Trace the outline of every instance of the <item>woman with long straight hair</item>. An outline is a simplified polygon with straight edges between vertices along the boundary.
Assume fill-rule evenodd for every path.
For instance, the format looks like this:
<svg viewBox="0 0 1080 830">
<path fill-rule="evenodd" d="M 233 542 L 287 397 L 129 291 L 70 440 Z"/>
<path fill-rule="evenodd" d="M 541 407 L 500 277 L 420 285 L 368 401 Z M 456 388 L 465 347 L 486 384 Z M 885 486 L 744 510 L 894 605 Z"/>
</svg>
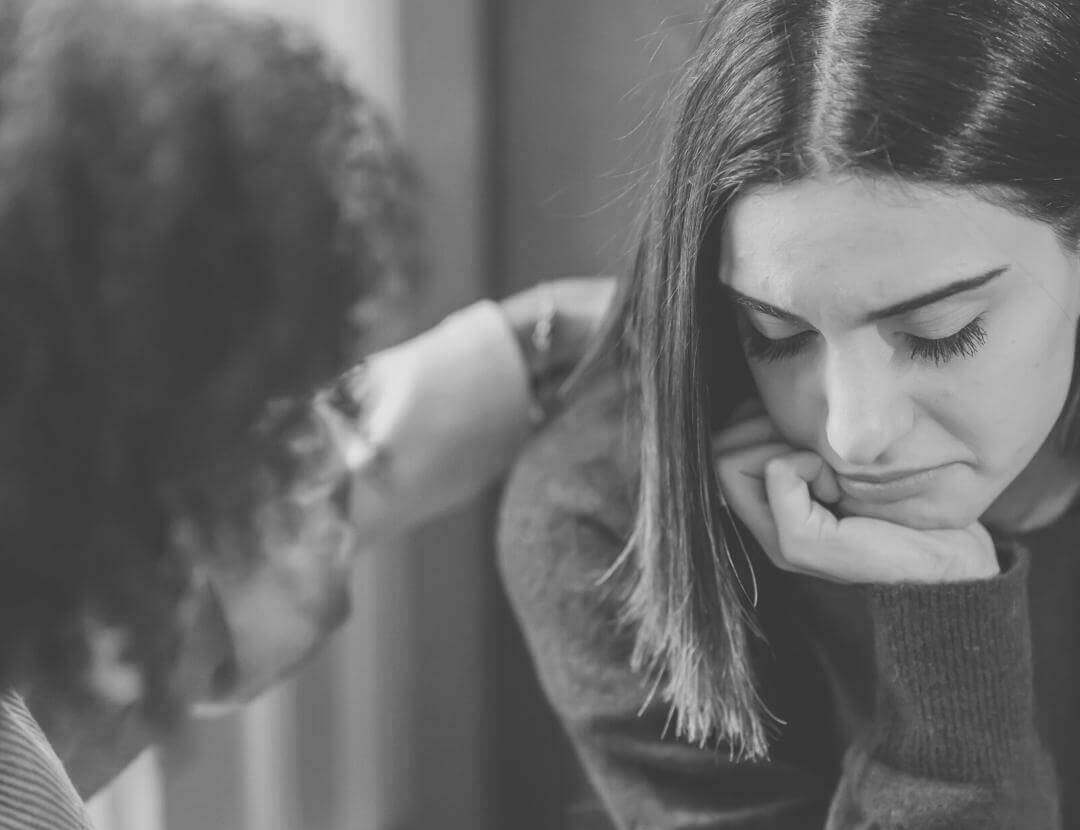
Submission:
<svg viewBox="0 0 1080 830">
<path fill-rule="evenodd" d="M 1080 586 L 1076 360 L 1080 291 L 1080 5 L 1036 0 L 724 0 L 715 5 L 673 100 L 670 131 L 647 211 L 639 254 L 595 368 L 599 377 L 519 465 L 505 501 L 500 543 L 503 574 L 545 687 L 595 787 L 619 827 L 1080 828 L 1080 753 L 1080 651 L 1074 647 Z"/>
</svg>

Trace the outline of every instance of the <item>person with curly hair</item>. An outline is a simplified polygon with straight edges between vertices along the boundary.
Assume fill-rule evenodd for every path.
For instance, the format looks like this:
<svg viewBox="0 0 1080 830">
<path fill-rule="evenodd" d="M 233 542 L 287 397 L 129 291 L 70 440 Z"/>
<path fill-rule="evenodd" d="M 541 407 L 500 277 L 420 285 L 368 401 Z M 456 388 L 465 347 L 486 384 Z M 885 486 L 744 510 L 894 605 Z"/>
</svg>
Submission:
<svg viewBox="0 0 1080 830">
<path fill-rule="evenodd" d="M 192 707 L 242 703 L 291 670 L 322 642 L 348 611 L 348 573 L 356 549 L 464 502 L 500 475 L 543 412 L 535 407 L 575 361 L 610 296 L 610 280 L 570 280 L 457 312 L 433 330 L 359 364 L 373 319 L 400 310 L 419 273 L 413 175 L 378 111 L 342 78 L 315 42 L 290 27 L 209 7 L 143 8 L 116 0 L 11 0 L 0 10 L 0 610 L 0 826 L 87 827 L 80 800 L 100 788 L 153 738 L 177 726 Z"/>
</svg>

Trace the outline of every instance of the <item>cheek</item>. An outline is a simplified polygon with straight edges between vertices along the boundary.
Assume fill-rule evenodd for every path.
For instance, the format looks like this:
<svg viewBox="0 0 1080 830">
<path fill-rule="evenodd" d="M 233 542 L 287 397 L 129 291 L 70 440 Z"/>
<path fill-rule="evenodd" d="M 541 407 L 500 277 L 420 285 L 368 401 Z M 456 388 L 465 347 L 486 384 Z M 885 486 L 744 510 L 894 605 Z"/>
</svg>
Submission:
<svg viewBox="0 0 1080 830">
<path fill-rule="evenodd" d="M 1014 421 L 1021 425 L 1020 434 L 1027 433 L 1036 449 L 1041 445 L 1054 426 L 1067 399 L 1073 371 L 1075 347 L 1075 326 L 1070 326 L 1068 331 L 1062 331 L 1057 341 L 1044 351 L 1031 353 L 1027 369 L 1002 385 L 1002 411 L 1009 413 Z"/>
<path fill-rule="evenodd" d="M 1023 330 L 987 349 L 967 376 L 956 376 L 945 408 L 954 433 L 962 437 L 991 466 L 1010 468 L 1026 462 L 1043 443 L 1055 423 L 1065 401 L 1072 373 L 1075 344 L 1075 323 L 1042 319 L 1041 323 L 1026 324 Z"/>
<path fill-rule="evenodd" d="M 803 377 L 780 364 L 763 364 L 751 367 L 751 373 L 763 404 L 781 435 L 795 447 L 814 447 L 819 431 L 813 397 Z"/>
</svg>

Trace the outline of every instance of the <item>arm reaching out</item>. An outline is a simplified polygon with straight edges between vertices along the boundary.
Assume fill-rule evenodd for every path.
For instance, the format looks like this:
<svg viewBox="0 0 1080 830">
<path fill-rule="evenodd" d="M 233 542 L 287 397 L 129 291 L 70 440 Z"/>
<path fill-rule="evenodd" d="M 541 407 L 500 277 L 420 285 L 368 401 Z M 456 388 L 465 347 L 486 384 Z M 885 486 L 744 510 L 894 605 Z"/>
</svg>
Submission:
<svg viewBox="0 0 1080 830">
<path fill-rule="evenodd" d="M 544 383 L 564 377 L 580 359 L 610 300 L 615 284 L 610 277 L 559 280 L 513 296 L 499 304 L 485 299 L 453 314 L 427 332 L 370 357 L 361 368 L 347 376 L 337 391 L 316 397 L 315 409 L 337 448 L 347 481 L 340 491 L 352 537 L 351 551 L 371 546 L 466 504 L 502 477 L 537 424 L 532 390 L 540 373 Z M 304 659 L 347 616 L 349 557 L 316 554 L 321 544 L 301 543 L 283 557 L 268 549 L 256 556 L 255 566 L 239 574 L 211 573 L 234 654 L 231 701 L 245 701 L 266 688 Z M 534 360 L 530 335 L 541 322 L 550 328 L 549 354 Z M 327 502 L 330 494 L 315 492 L 316 499 Z"/>
<path fill-rule="evenodd" d="M 520 292 L 499 303 L 484 300 L 454 314 L 425 334 L 374 355 L 345 382 L 346 396 L 356 402 L 354 421 L 343 424 L 346 446 L 351 448 L 350 466 L 354 469 L 351 515 L 361 541 L 375 542 L 466 504 L 503 475 L 538 422 L 551 413 L 556 389 L 580 361 L 610 302 L 616 284 L 611 277 L 563 278 Z M 538 327 L 547 327 L 546 349 L 537 342 Z"/>
<path fill-rule="evenodd" d="M 337 545 L 312 544 L 306 536 L 289 545 L 261 551 L 241 569 L 207 566 L 190 599 L 184 644 L 176 681 L 199 714 L 215 714 L 250 699 L 292 672 L 344 618 L 348 609 L 349 562 L 356 546 L 374 544 L 470 501 L 504 473 L 536 425 L 535 390 L 563 379 L 581 358 L 611 299 L 615 281 L 609 277 L 561 279 L 511 296 L 501 303 L 482 301 L 454 314 L 426 333 L 376 354 L 346 382 L 356 406 L 334 406 L 335 395 L 321 394 L 315 404 L 322 427 L 335 439 L 341 474 L 348 470 L 348 521 L 355 539 L 346 556 Z M 103 649 L 106 658 L 95 670 L 102 680 L 103 701 L 77 716 L 56 707 L 45 689 L 30 698 L 32 709 L 67 766 L 80 794 L 88 798 L 132 761 L 155 738 L 138 713 L 127 665 L 107 658 L 116 649 Z M 333 490 L 314 486 L 306 498 L 319 500 L 318 510 L 328 511 Z M 542 322 L 550 328 L 546 354 L 537 354 L 533 334 Z M 339 523 L 336 519 L 311 526 L 313 533 Z"/>
</svg>

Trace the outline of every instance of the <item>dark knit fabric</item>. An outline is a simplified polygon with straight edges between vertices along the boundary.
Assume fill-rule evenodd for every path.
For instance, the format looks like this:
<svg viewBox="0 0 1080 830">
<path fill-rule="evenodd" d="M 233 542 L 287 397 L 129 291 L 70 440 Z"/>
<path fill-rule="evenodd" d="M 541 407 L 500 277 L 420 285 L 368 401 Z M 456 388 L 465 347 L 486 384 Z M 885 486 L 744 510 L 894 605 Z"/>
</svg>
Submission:
<svg viewBox="0 0 1080 830">
<path fill-rule="evenodd" d="M 67 776 L 61 764 L 19 695 L 8 691 L 0 696 L 0 829 L 5 830 L 89 830 L 91 826 L 82 802 Z"/>
<path fill-rule="evenodd" d="M 635 435 L 628 426 L 625 395 L 613 381 L 593 386 L 525 452 L 508 485 L 499 529 L 499 561 L 503 580 L 528 642 L 543 688 L 577 750 L 589 778 L 619 828 L 1000 828 L 1034 830 L 1080 826 L 1080 792 L 1058 782 L 1080 780 L 1080 725 L 1073 641 L 1080 515 L 1072 512 L 1051 528 L 1020 538 L 997 540 L 1003 573 L 990 580 L 952 584 L 846 585 L 777 571 L 761 554 L 753 561 L 761 592 L 757 615 L 769 642 L 757 662 L 762 692 L 771 709 L 784 721 L 766 763 L 732 763 L 725 750 L 700 749 L 665 734 L 666 708 L 657 704 L 640 711 L 648 689 L 629 667 L 630 633 L 615 626 L 618 602 L 597 580 L 621 550 L 632 523 L 637 472 Z"/>
</svg>

